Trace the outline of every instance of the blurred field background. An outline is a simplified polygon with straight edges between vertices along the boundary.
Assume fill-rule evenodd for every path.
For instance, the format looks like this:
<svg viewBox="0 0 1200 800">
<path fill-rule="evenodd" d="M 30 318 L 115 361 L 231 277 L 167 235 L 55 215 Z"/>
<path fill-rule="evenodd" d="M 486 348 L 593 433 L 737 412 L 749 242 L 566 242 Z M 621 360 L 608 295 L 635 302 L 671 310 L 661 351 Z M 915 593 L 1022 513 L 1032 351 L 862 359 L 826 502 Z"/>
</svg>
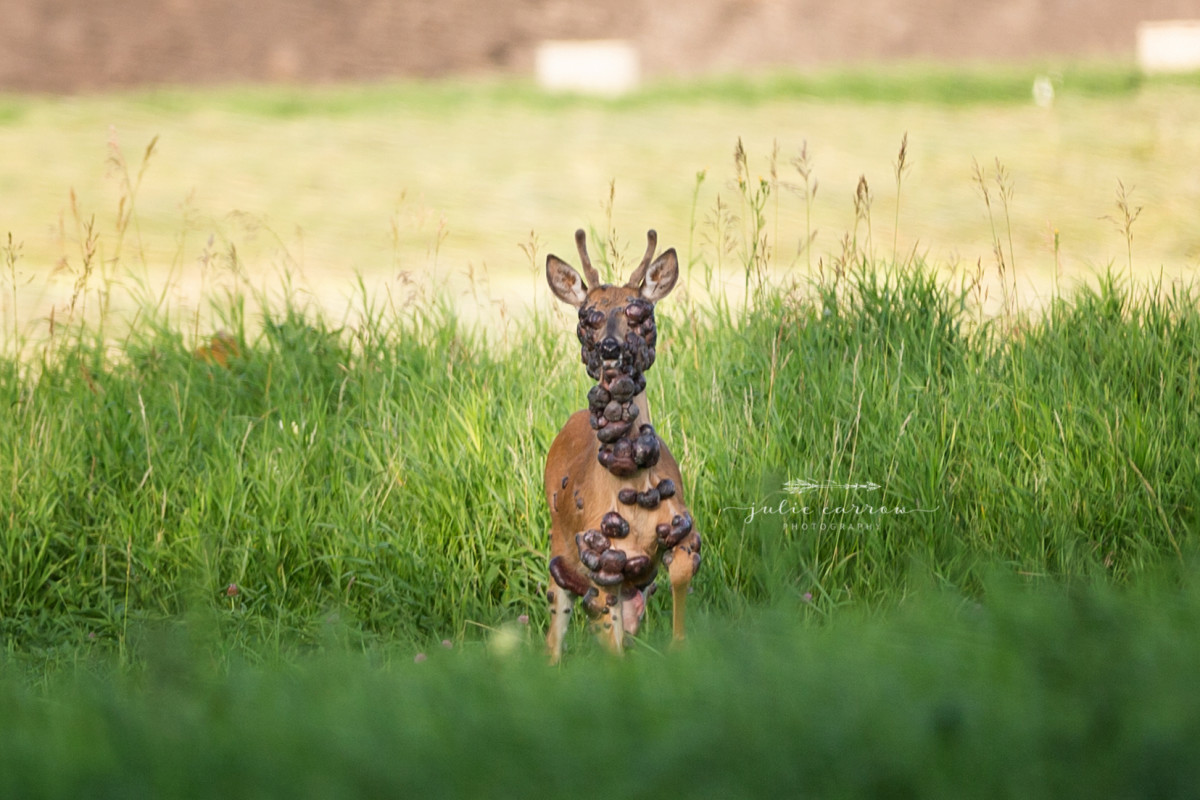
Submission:
<svg viewBox="0 0 1200 800">
<path fill-rule="evenodd" d="M 1189 221 L 1200 187 L 1185 165 L 1196 157 L 1194 80 L 1147 78 L 1132 64 L 1138 22 L 1200 16 L 1195 0 L 1103 4 L 1103 13 L 1081 14 L 1066 0 L 1034 4 L 976 3 L 969 12 L 945 0 L 839 7 L 810 0 L 579 3 L 503 0 L 482 13 L 469 2 L 266 2 L 252 6 L 215 0 L 86 6 L 62 13 L 52 4 L 3 1 L 0 37 L 0 232 L 22 245 L 19 312 L 34 328 L 73 295 L 92 218 L 99 260 L 123 284 L 131 271 L 187 311 L 232 262 L 259 286 L 283 269 L 337 315 L 359 272 L 372 290 L 407 294 L 410 280 L 443 283 L 467 315 L 493 322 L 502 303 L 507 314 L 530 304 L 541 286 L 520 243 L 569 251 L 570 232 L 580 226 L 615 230 L 628 242 L 652 225 L 697 262 L 719 197 L 738 216 L 731 152 L 740 137 L 749 155 L 749 171 L 774 183 L 769 244 L 780 272 L 836 255 L 855 222 L 853 198 L 861 175 L 872 189 L 872 238 L 951 270 L 993 264 L 993 229 L 972 170 L 1003 165 L 1012 190 L 1007 222 L 1019 293 L 1031 305 L 1046 299 L 1057 277 L 1073 280 L 1128 257 L 1126 238 L 1111 221 L 1120 180 L 1138 217 L 1135 232 L 1138 271 L 1174 277 L 1196 266 L 1200 248 Z M 546 95 L 531 80 L 540 40 L 624 38 L 639 54 L 646 79 L 640 91 L 616 101 Z M 790 164 L 806 144 L 818 192 L 810 209 L 789 190 L 800 182 Z M 899 142 L 908 134 L 909 167 L 898 215 L 893 173 Z M 157 145 L 136 195 L 136 224 L 125 234 L 133 198 L 127 196 L 151 140 Z M 1034 105 L 1035 82 L 1055 95 L 1047 108 Z M 809 230 L 818 231 L 810 252 L 796 258 Z"/>
<path fill-rule="evenodd" d="M 1192 122 L 1200 111 L 1200 92 L 1185 80 L 1145 80 L 1131 66 L 1092 65 L 1057 68 L 917 67 L 661 84 L 619 101 L 545 97 L 527 83 L 498 82 L 297 88 L 136 91 L 59 100 L 24 97 L 0 98 L 0 189 L 6 198 L 1 226 L 21 245 L 19 312 L 33 325 L 71 295 L 82 262 L 83 224 L 94 219 L 100 261 L 122 260 L 112 277 L 142 276 L 185 309 L 214 284 L 231 253 L 256 287 L 284 270 L 337 316 L 344 309 L 359 273 L 373 290 L 404 293 L 406 280 L 443 285 L 470 316 L 494 317 L 500 301 L 513 313 L 543 296 L 540 273 L 520 244 L 571 254 L 570 233 L 577 227 L 616 231 L 632 250 L 650 225 L 694 262 L 716 233 L 717 201 L 741 219 L 732 150 L 740 137 L 748 154 L 749 178 L 774 183 L 767 232 L 776 270 L 803 273 L 841 251 L 841 238 L 855 228 L 854 194 L 861 175 L 871 188 L 870 228 L 879 255 L 919 253 L 943 269 L 994 271 L 993 232 L 974 167 L 993 176 L 998 162 L 1012 188 L 1001 233 L 1012 244 L 1017 290 L 1032 304 L 1050 296 L 1056 273 L 1064 286 L 1128 259 L 1117 203 L 1120 183 L 1138 216 L 1132 230 L 1137 273 L 1175 278 L 1192 270 L 1200 257 L 1200 232 L 1190 223 L 1200 195 L 1200 179 L 1188 168 L 1200 153 Z M 816 191 L 809 222 L 794 161 L 805 146 Z M 1052 108 L 1035 107 L 1031 88 L 1039 75 L 1051 81 L 1057 94 Z M 909 161 L 897 212 L 895 165 L 901 140 L 907 134 Z M 151 142 L 156 143 L 134 197 L 127 197 Z M 800 253 L 808 223 L 816 233 L 811 252 Z M 137 223 L 117 233 L 132 210 Z"/>
</svg>

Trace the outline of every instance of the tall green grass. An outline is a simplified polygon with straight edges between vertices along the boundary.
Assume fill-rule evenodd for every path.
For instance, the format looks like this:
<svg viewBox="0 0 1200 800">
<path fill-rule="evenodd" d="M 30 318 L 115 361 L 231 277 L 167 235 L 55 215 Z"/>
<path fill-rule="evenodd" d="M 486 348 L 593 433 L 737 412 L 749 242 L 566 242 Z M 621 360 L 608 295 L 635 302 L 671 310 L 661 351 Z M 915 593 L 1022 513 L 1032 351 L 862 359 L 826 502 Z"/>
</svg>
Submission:
<svg viewBox="0 0 1200 800">
<path fill-rule="evenodd" d="M 369 297 L 358 320 L 336 329 L 317 311 L 293 306 L 250 313 L 240 299 L 217 308 L 240 351 L 223 366 L 198 356 L 191 336 L 147 310 L 116 350 L 91 327 L 59 333 L 32 363 L 8 359 L 0 369 L 0 400 L 9 411 L 0 427 L 0 548 L 0 629 L 10 650 L 96 636 L 119 645 L 131 624 L 214 607 L 247 625 L 281 626 L 300 635 L 331 613 L 370 633 L 415 641 L 460 640 L 526 612 L 542 624 L 547 521 L 539 479 L 550 440 L 587 391 L 568 330 L 544 317 L 529 321 L 502 346 L 458 322 L 447 305 L 400 313 L 370 308 Z M 695 598 L 701 613 L 729 614 L 780 601 L 825 614 L 845 603 L 889 605 L 929 579 L 972 595 L 989 569 L 1060 581 L 1104 579 L 1122 584 L 1191 554 L 1200 472 L 1196 389 L 1200 326 L 1193 288 L 1154 291 L 1107 280 L 1058 300 L 1041 319 L 979 324 L 969 297 L 917 264 L 891 270 L 854 270 L 818 289 L 764 290 L 750 309 L 661 306 L 662 353 L 649 382 L 656 425 L 681 462 L 687 496 L 705 537 L 705 568 Z"/>
<path fill-rule="evenodd" d="M 639 647 L 624 660 L 575 658 L 553 669 L 533 652 L 492 647 L 440 648 L 418 663 L 384 649 L 356 655 L 335 647 L 324 655 L 214 668 L 211 653 L 223 646 L 190 628 L 146 638 L 135 670 L 58 672 L 44 689 L 11 676 L 0 679 L 0 795 L 25 798 L 350 797 L 374 796 L 523 797 L 570 793 L 583 784 L 596 796 L 1029 798 L 1188 797 L 1200 778 L 1194 752 L 1200 744 L 1200 699 L 1193 687 L 1200 605 L 1194 591 L 1018 591 L 1000 581 L 981 607 L 949 595 L 906 604 L 886 618 L 851 618 L 821 629 L 765 613 L 737 621 L 710 618 L 696 628 L 685 651 L 661 655 Z"/>
</svg>

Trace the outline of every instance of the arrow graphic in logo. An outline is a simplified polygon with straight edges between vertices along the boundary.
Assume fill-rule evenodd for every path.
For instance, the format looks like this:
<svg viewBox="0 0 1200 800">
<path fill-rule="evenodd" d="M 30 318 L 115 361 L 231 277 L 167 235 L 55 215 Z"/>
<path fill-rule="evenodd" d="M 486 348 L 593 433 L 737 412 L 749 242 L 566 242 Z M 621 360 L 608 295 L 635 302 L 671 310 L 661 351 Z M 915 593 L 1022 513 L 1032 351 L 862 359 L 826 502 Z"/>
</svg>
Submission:
<svg viewBox="0 0 1200 800">
<path fill-rule="evenodd" d="M 840 489 L 847 490 L 851 489 L 878 490 L 881 486 L 873 482 L 869 482 L 861 484 L 841 484 L 830 481 L 817 482 L 806 479 L 789 479 L 784 486 L 784 491 L 790 494 L 802 494 L 809 491 Z"/>
</svg>

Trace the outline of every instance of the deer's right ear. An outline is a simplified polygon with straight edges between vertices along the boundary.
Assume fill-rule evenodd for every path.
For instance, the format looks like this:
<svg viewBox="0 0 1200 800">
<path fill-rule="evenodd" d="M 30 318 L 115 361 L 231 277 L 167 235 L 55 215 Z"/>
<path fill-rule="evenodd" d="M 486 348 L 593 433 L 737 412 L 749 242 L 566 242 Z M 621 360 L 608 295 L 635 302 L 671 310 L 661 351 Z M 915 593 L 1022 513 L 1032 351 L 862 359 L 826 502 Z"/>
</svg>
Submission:
<svg viewBox="0 0 1200 800">
<path fill-rule="evenodd" d="M 569 265 L 553 255 L 549 255 L 547 259 L 546 272 L 548 284 L 556 297 L 562 301 L 577 308 L 582 306 L 586 299 L 588 288 L 579 274 Z"/>
</svg>

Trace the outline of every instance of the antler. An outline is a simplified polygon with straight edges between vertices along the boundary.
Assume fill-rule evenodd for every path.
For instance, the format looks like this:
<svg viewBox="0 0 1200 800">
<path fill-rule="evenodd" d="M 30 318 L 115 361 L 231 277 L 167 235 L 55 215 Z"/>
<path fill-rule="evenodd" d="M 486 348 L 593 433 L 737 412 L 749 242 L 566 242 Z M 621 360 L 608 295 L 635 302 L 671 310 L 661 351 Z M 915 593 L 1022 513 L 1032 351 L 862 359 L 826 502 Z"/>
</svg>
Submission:
<svg viewBox="0 0 1200 800">
<path fill-rule="evenodd" d="M 657 244 L 657 233 L 653 228 L 647 231 L 648 246 L 643 259 L 640 265 L 632 274 L 627 282 L 626 286 L 632 288 L 639 288 L 644 279 L 645 273 L 654 255 Z"/>
<path fill-rule="evenodd" d="M 586 232 L 581 228 L 576 231 L 575 238 L 582 265 L 584 272 L 584 277 L 590 289 L 601 285 L 601 280 L 597 271 L 592 265 L 587 252 L 586 243 Z"/>
</svg>

